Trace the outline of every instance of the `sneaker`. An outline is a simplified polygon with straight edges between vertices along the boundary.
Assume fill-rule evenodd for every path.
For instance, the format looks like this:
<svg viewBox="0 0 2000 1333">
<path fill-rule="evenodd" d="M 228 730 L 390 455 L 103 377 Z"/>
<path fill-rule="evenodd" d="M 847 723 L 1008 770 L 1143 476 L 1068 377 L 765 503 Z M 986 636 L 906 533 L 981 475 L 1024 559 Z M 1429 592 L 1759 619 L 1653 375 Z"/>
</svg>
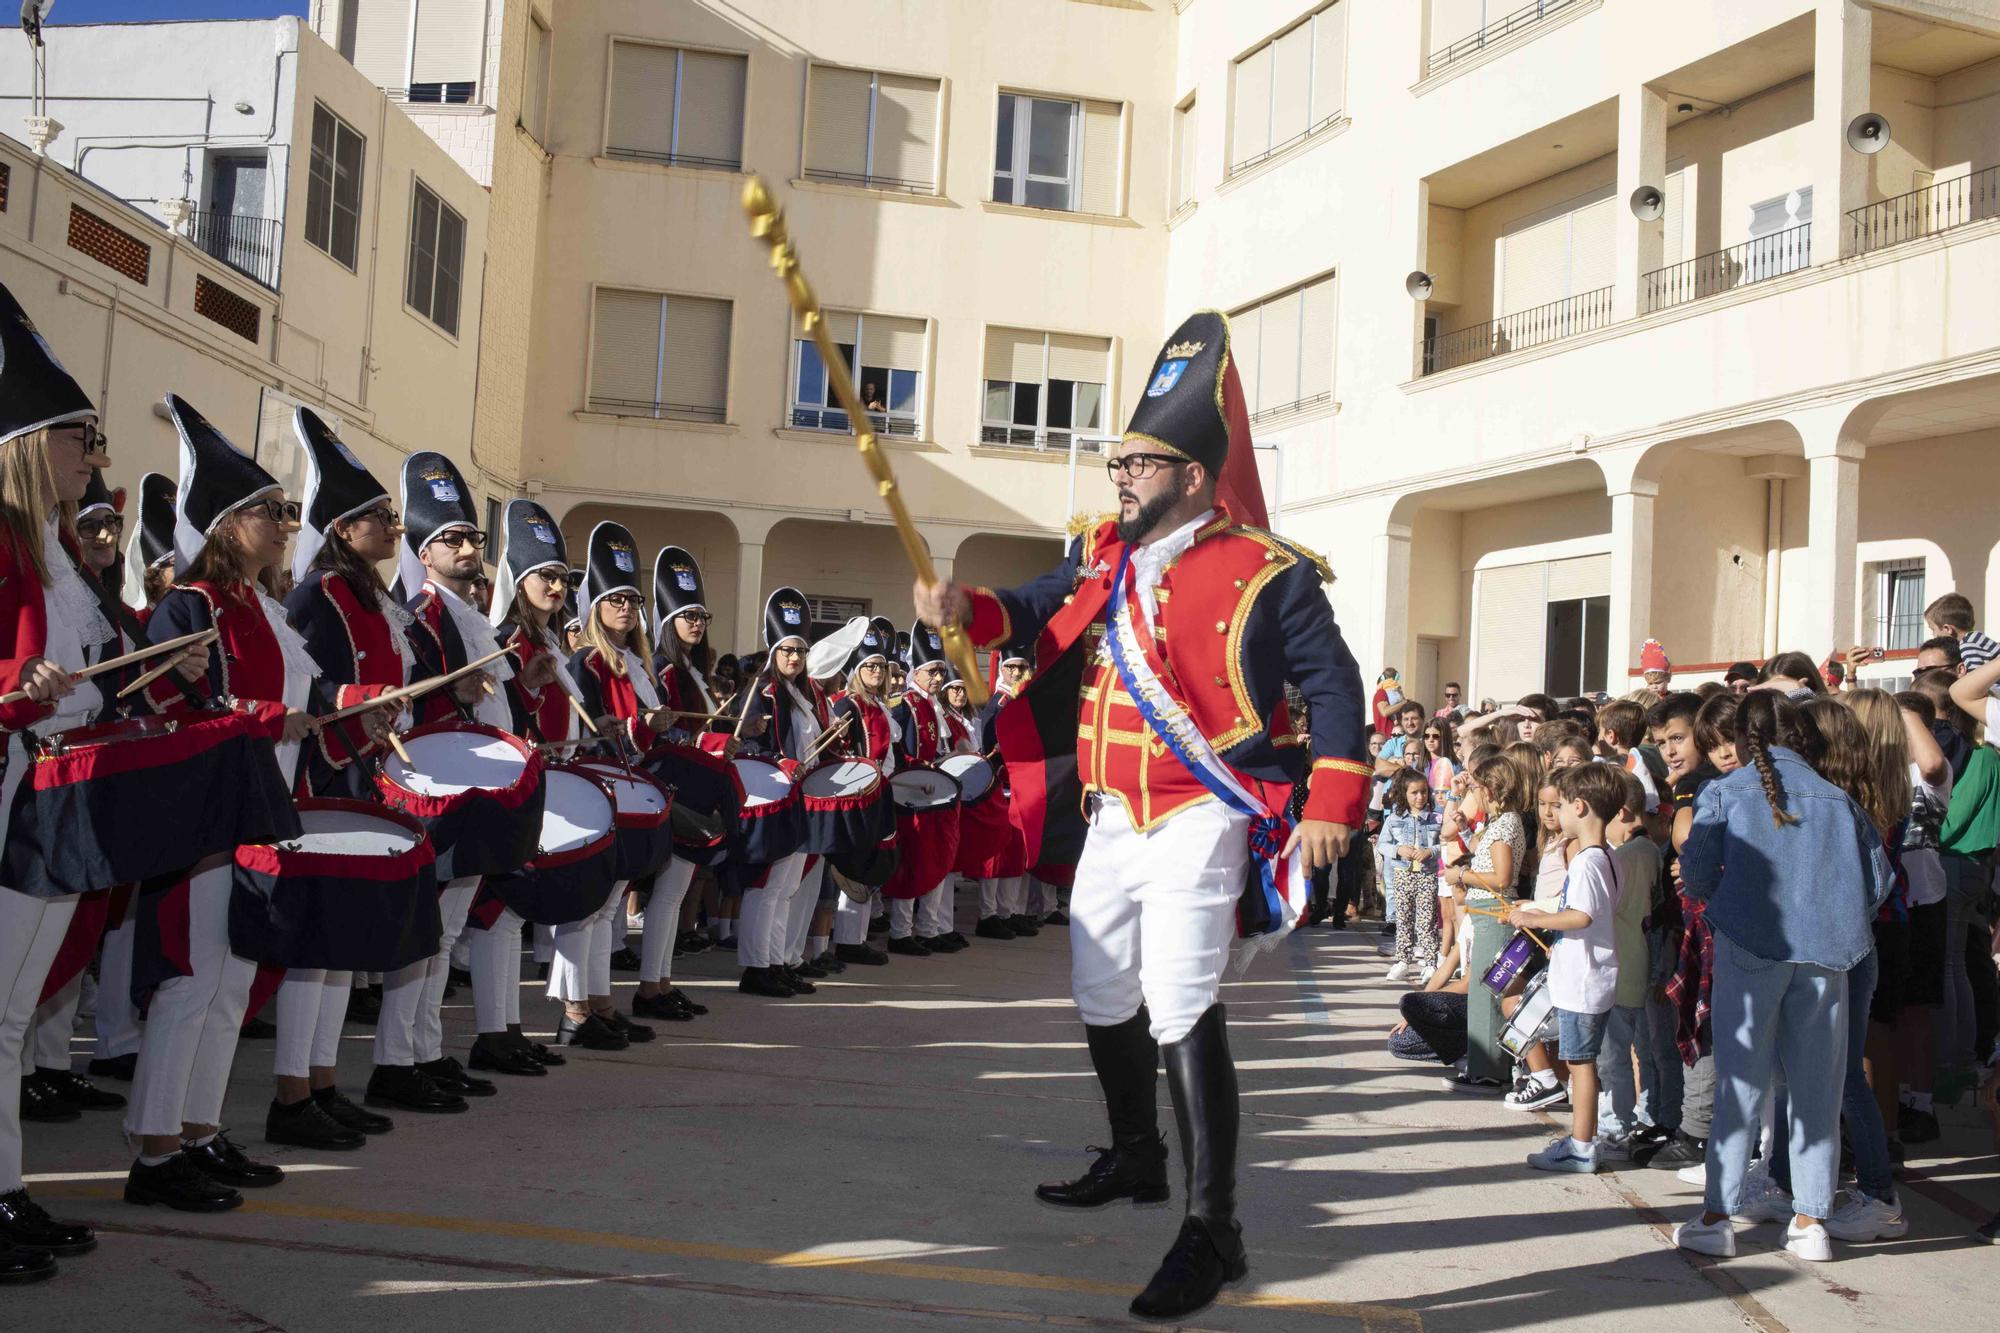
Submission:
<svg viewBox="0 0 2000 1333">
<path fill-rule="evenodd" d="M 1631 1159 L 1634 1146 L 1631 1134 L 1614 1134 L 1600 1133 L 1597 1142 L 1602 1159 L 1606 1161 L 1625 1162 Z"/>
<path fill-rule="evenodd" d="M 1816 1221 L 1802 1228 L 1794 1222 L 1787 1227 L 1784 1248 L 1801 1259 L 1812 1262 L 1826 1262 L 1832 1259 L 1830 1238 L 1826 1226 Z"/>
<path fill-rule="evenodd" d="M 2000 1213 L 1997 1214 L 1973 1233 L 1973 1239 L 1992 1245 L 2000 1245 Z"/>
<path fill-rule="evenodd" d="M 1907 1233 L 1908 1223 L 1898 1202 L 1880 1200 L 1864 1194 L 1854 1193 L 1827 1218 L 1824 1225 L 1830 1237 L 1852 1242 L 1902 1238 Z"/>
<path fill-rule="evenodd" d="M 1793 1198 L 1789 1193 L 1764 1176 L 1746 1180 L 1740 1204 L 1732 1214 L 1737 1220 L 1755 1223 L 1778 1222 L 1786 1221 L 1794 1216 Z"/>
<path fill-rule="evenodd" d="M 1570 1136 L 1562 1135 L 1551 1141 L 1548 1147 L 1538 1152 L 1527 1154 L 1526 1164 L 1534 1169 L 1553 1172 L 1594 1173 L 1600 1169 L 1601 1155 L 1599 1145 L 1594 1141 L 1584 1150 L 1578 1150 Z"/>
<path fill-rule="evenodd" d="M 1399 959 L 1387 970 L 1384 980 L 1390 982 L 1400 982 L 1406 980 L 1410 975 L 1411 969 L 1410 964 Z"/>
<path fill-rule="evenodd" d="M 1719 1258 L 1735 1257 L 1736 1252 L 1735 1234 L 1730 1220 L 1726 1217 L 1711 1223 L 1702 1221 L 1698 1215 L 1694 1220 L 1677 1225 L 1672 1232 L 1675 1247 Z"/>
<path fill-rule="evenodd" d="M 1676 1172 L 1676 1178 L 1682 1183 L 1698 1187 L 1706 1187 L 1706 1167 L 1704 1162 L 1680 1167 Z"/>
<path fill-rule="evenodd" d="M 1503 1104 L 1510 1109 L 1521 1111 L 1535 1111 L 1567 1102 L 1568 1095 L 1566 1087 L 1560 1082 L 1546 1083 L 1542 1080 L 1529 1077 L 1503 1097 Z"/>
<path fill-rule="evenodd" d="M 1441 1080 L 1445 1089 L 1452 1092 L 1479 1095 L 1492 1095 L 1501 1090 L 1502 1086 L 1498 1080 L 1471 1075 L 1462 1071 Z"/>
<path fill-rule="evenodd" d="M 1676 1131 L 1673 1137 L 1646 1155 L 1643 1160 L 1644 1165 L 1661 1169 L 1677 1169 L 1690 1165 L 1701 1166 L 1706 1162 L 1706 1140 L 1691 1137 L 1682 1132 Z"/>
</svg>

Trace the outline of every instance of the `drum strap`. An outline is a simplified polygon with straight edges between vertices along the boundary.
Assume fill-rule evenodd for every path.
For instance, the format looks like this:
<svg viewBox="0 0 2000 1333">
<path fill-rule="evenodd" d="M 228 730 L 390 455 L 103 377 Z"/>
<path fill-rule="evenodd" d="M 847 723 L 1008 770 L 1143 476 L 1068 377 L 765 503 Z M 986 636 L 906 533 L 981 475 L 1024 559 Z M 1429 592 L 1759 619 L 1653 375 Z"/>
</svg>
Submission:
<svg viewBox="0 0 2000 1333">
<path fill-rule="evenodd" d="M 113 596 L 101 580 L 78 567 L 78 571 L 97 598 L 99 606 L 109 622 L 120 630 L 136 647 L 149 643 L 149 633 L 130 608 Z M 193 707 L 207 707 L 207 703 L 178 672 L 168 672 L 164 678 L 171 681 L 186 702 Z M 65 548 L 65 558 L 69 558 Z"/>
</svg>

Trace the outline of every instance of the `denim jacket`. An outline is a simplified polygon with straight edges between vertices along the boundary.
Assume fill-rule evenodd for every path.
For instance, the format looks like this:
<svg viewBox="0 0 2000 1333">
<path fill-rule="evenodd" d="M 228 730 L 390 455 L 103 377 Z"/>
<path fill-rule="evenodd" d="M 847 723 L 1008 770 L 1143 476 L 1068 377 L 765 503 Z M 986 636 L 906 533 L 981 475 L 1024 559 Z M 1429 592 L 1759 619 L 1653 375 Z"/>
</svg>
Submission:
<svg viewBox="0 0 2000 1333">
<path fill-rule="evenodd" d="M 1846 970 L 1865 958 L 1872 947 L 1871 922 L 1893 883 L 1883 841 L 1859 806 L 1787 748 L 1774 748 L 1771 754 L 1794 824 L 1776 826 L 1757 771 L 1748 765 L 1704 786 L 1696 801 L 1692 828 L 1679 856 L 1686 895 L 1707 902 L 1706 920 L 1738 947 L 1759 959 Z"/>
<path fill-rule="evenodd" d="M 1436 850 L 1439 843 L 1442 819 L 1440 813 L 1432 807 L 1420 812 L 1398 813 L 1392 811 L 1386 816 L 1379 842 L 1392 864 L 1399 868 L 1406 866 L 1435 873 L 1438 859 L 1435 852 L 1419 861 L 1409 862 L 1401 859 L 1396 850 L 1404 845 Z"/>
</svg>

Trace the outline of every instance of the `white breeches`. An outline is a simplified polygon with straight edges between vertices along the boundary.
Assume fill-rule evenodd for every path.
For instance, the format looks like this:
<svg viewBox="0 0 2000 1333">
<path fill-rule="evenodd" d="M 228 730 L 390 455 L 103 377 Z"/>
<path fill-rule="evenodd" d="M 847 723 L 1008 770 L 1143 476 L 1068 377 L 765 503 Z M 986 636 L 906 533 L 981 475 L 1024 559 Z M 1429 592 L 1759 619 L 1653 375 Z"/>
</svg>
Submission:
<svg viewBox="0 0 2000 1333">
<path fill-rule="evenodd" d="M 22 1141 L 18 1090 L 28 1025 L 35 1014 L 46 975 L 66 933 L 78 899 L 75 895 L 51 899 L 35 897 L 0 887 L 0 1194 L 20 1188 Z M 18 772 L 25 766 L 20 756 L 14 754 L 10 766 Z M 20 779 L 16 778 L 5 787 L 10 797 Z"/>
<path fill-rule="evenodd" d="M 673 947 L 678 935 L 681 909 L 696 867 L 692 862 L 674 856 L 654 878 L 650 897 L 645 908 L 645 921 L 641 944 L 641 965 L 639 978 L 642 983 L 656 983 L 671 980 Z"/>
<path fill-rule="evenodd" d="M 171 978 L 157 987 L 150 1003 L 126 1119 L 128 1134 L 157 1136 L 178 1135 L 184 1125 L 219 1125 L 221 1110 L 256 967 L 230 951 L 228 923 L 233 868 L 226 863 L 191 876 L 188 887 L 189 975 Z"/>
</svg>

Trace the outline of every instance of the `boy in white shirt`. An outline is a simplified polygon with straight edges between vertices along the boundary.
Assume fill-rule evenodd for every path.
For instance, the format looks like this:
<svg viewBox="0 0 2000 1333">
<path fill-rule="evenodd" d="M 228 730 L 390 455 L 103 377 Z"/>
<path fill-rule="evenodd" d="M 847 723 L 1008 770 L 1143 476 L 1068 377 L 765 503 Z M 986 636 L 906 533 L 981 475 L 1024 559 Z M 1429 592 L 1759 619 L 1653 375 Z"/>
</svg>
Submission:
<svg viewBox="0 0 2000 1333">
<path fill-rule="evenodd" d="M 1624 807 L 1627 789 L 1621 771 L 1609 765 L 1583 764 L 1556 772 L 1562 832 L 1575 846 L 1560 909 L 1554 913 L 1518 906 L 1505 919 L 1514 927 L 1562 932 L 1551 952 L 1548 987 L 1559 1026 L 1558 1055 L 1569 1075 L 1572 1124 L 1570 1135 L 1555 1139 L 1545 1150 L 1528 1155 L 1528 1165 L 1541 1170 L 1592 1173 L 1600 1168 L 1601 1150 L 1596 1140 L 1599 1082 L 1596 1065 L 1615 1000 L 1618 972 L 1614 924 L 1618 898 L 1617 875 L 1606 841 L 1606 827 Z"/>
</svg>

